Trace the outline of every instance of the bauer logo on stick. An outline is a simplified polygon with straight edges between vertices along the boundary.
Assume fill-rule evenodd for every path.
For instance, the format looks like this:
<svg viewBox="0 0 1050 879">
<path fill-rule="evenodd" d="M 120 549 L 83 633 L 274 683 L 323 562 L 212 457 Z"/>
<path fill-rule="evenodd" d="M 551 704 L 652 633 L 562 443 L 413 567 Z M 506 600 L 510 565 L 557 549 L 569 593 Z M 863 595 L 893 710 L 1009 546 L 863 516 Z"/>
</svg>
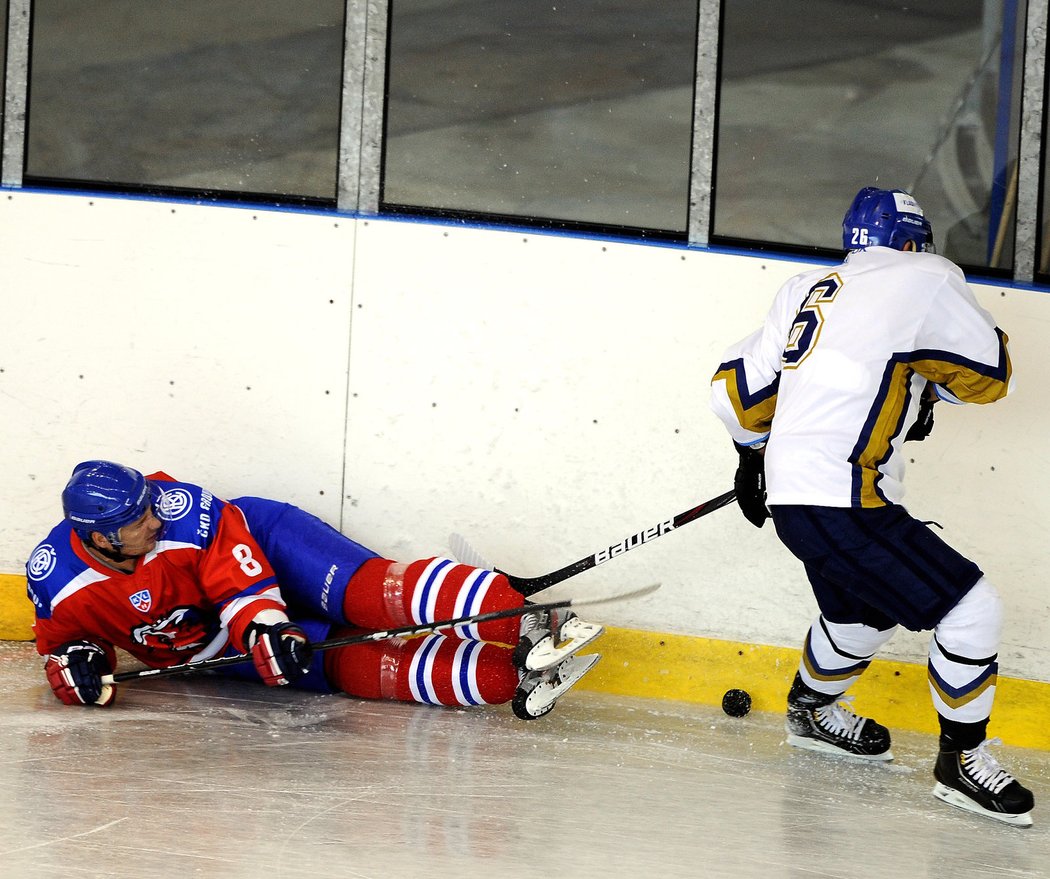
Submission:
<svg viewBox="0 0 1050 879">
<path fill-rule="evenodd" d="M 626 552 L 675 529 L 674 520 L 668 520 L 649 528 L 596 553 L 594 557 L 594 564 L 599 565 Z"/>
</svg>

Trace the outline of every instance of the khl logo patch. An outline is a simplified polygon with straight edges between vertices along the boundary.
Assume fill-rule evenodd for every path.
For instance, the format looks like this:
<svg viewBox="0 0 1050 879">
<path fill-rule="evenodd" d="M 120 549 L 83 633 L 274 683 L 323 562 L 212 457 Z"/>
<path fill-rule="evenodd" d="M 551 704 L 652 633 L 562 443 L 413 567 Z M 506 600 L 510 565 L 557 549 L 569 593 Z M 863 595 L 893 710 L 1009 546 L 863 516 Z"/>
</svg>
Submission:
<svg viewBox="0 0 1050 879">
<path fill-rule="evenodd" d="M 152 603 L 151 595 L 148 589 L 144 589 L 134 594 L 129 597 L 131 603 L 137 610 L 144 613 L 150 610 Z"/>
</svg>

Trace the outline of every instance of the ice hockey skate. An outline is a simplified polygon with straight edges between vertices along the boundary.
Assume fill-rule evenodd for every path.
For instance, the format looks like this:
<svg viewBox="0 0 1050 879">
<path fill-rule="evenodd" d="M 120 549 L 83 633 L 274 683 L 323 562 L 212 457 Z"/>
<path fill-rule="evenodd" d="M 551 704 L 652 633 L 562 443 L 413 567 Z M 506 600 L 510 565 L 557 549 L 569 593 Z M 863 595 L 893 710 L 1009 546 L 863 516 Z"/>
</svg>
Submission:
<svg viewBox="0 0 1050 879">
<path fill-rule="evenodd" d="M 592 642 L 604 632 L 603 626 L 583 621 L 571 611 L 537 611 L 523 614 L 519 631 L 519 640 L 514 653 L 514 661 L 518 668 L 526 672 L 540 671 L 557 665 Z"/>
<path fill-rule="evenodd" d="M 875 761 L 890 761 L 893 757 L 890 747 L 890 735 L 885 727 L 868 718 L 856 715 L 848 706 L 853 696 L 841 696 L 834 702 L 824 705 L 789 704 L 786 723 L 787 742 L 793 746 L 805 749 Z"/>
<path fill-rule="evenodd" d="M 940 751 L 933 771 L 937 782 L 932 793 L 935 797 L 953 806 L 1016 826 L 1030 826 L 1032 822 L 1031 812 L 1034 806 L 1033 795 L 1006 771 L 989 751 L 989 746 L 1002 743 L 996 738 L 983 742 L 974 749 L 957 751 Z"/>
<path fill-rule="evenodd" d="M 523 671 L 518 687 L 512 700 L 512 708 L 516 716 L 524 720 L 529 720 L 544 716 L 553 709 L 558 699 L 585 675 L 601 658 L 601 654 L 590 654 L 582 656 L 573 655 L 564 659 L 556 666 L 536 671 Z"/>
</svg>

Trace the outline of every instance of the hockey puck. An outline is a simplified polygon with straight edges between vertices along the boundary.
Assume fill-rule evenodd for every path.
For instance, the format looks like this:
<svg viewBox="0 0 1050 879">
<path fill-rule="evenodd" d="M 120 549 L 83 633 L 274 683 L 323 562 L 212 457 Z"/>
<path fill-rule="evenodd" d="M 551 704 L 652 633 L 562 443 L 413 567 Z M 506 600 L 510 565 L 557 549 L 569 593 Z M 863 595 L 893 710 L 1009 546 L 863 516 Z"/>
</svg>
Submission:
<svg viewBox="0 0 1050 879">
<path fill-rule="evenodd" d="M 724 695 L 722 701 L 722 709 L 726 715 L 733 717 L 743 717 L 747 715 L 751 708 L 751 696 L 747 691 L 740 689 L 728 689 Z"/>
</svg>

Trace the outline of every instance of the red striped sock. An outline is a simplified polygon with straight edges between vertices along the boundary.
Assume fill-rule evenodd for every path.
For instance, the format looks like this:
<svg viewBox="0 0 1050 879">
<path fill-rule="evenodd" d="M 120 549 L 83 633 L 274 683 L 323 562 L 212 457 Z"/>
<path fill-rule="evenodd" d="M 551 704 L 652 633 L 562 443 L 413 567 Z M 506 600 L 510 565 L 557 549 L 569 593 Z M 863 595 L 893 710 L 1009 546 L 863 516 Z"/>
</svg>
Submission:
<svg viewBox="0 0 1050 879">
<path fill-rule="evenodd" d="M 444 637 L 437 634 L 408 640 L 396 639 L 368 642 L 328 651 L 325 656 L 325 671 L 330 684 L 340 691 L 356 697 L 450 705 L 500 704 L 511 700 L 519 681 L 518 671 L 512 662 L 510 650 L 489 644 Z M 341 629 L 332 633 L 332 637 L 341 637 L 354 631 Z"/>
<path fill-rule="evenodd" d="M 421 560 L 406 564 L 375 558 L 363 564 L 351 579 L 346 592 L 344 610 L 346 617 L 356 625 L 373 630 L 381 630 L 415 624 L 423 624 L 524 606 L 524 597 L 511 587 L 506 576 L 441 558 Z M 518 642 L 519 618 L 511 617 L 445 632 L 449 636 L 471 638 L 512 646 Z"/>
</svg>

